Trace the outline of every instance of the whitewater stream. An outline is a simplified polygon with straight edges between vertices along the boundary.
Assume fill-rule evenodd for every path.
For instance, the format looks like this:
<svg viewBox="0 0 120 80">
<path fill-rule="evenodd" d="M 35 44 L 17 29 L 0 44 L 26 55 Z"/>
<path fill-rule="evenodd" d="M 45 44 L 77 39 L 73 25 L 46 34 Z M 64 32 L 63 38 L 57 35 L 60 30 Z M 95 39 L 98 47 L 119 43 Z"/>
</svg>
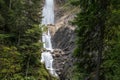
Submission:
<svg viewBox="0 0 120 80">
<path fill-rule="evenodd" d="M 49 30 L 49 28 L 47 32 L 43 32 L 42 37 L 43 47 L 47 50 L 41 54 L 41 62 L 45 64 L 46 69 L 50 72 L 50 74 L 57 77 L 58 76 L 55 71 L 55 68 L 54 70 L 52 66 L 53 62 L 53 58 L 51 53 L 53 50 L 51 42 L 51 36 Z M 54 25 L 54 0 L 45 0 L 45 4 L 44 5 L 42 14 L 43 18 L 42 21 L 42 25 L 46 25 L 44 26 L 50 25 Z"/>
</svg>

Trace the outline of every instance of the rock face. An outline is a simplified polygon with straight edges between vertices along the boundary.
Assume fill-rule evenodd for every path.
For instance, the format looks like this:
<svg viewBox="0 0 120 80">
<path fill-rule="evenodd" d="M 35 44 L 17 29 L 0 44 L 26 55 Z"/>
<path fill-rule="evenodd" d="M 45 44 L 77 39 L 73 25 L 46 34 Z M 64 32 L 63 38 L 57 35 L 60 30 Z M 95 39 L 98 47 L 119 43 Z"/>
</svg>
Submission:
<svg viewBox="0 0 120 80">
<path fill-rule="evenodd" d="M 76 37 L 75 30 L 75 26 L 70 25 L 69 22 L 70 21 L 74 19 L 75 15 L 75 13 L 64 13 L 64 10 L 61 10 L 57 4 L 59 4 L 58 1 L 68 1 L 66 0 L 56 0 L 55 6 L 56 4 L 55 11 L 55 25 L 51 27 L 51 26 L 49 27 L 50 33 L 53 35 L 51 36 L 52 42 L 52 46 L 54 50 L 52 53 L 53 57 L 54 57 L 53 66 L 60 78 L 60 80 L 71 80 L 71 78 L 70 78 L 73 72 L 72 72 L 74 61 L 75 63 L 75 58 L 73 58 L 73 55 L 72 57 L 75 47 L 75 43 Z"/>
<path fill-rule="evenodd" d="M 66 77 L 68 73 L 69 69 L 73 64 L 74 60 L 72 56 L 73 50 L 74 52 L 75 44 L 75 34 L 73 30 L 72 30 L 68 27 L 62 27 L 57 30 L 57 31 L 54 35 L 52 39 L 53 40 L 52 45 L 53 43 L 53 48 L 55 48 L 54 53 L 53 51 L 54 60 L 53 64 L 54 63 L 53 67 L 57 70 L 56 71 L 60 77 L 61 80 L 66 80 Z"/>
<path fill-rule="evenodd" d="M 53 48 L 63 49 L 61 50 L 66 51 L 72 50 L 71 51 L 74 49 L 74 44 L 75 40 L 74 42 L 75 36 L 74 31 L 72 30 L 68 27 L 62 27 L 58 29 L 58 30 L 54 35 L 52 39 L 53 41 Z"/>
<path fill-rule="evenodd" d="M 53 66 L 56 70 L 56 71 L 59 76 L 61 80 L 70 80 L 66 77 L 69 75 L 71 75 L 72 72 L 70 70 L 72 67 L 75 60 L 74 59 L 72 56 L 73 52 L 75 48 L 75 36 L 76 38 L 75 33 L 75 27 L 70 25 L 69 23 L 69 19 L 70 20 L 74 18 L 72 14 L 72 16 L 70 15 L 66 15 L 68 16 L 65 16 L 60 19 L 59 20 L 55 25 L 55 27 L 57 27 L 54 32 L 54 35 L 52 35 L 52 45 L 54 49 L 53 53 L 52 53 L 54 58 L 53 65 Z"/>
</svg>

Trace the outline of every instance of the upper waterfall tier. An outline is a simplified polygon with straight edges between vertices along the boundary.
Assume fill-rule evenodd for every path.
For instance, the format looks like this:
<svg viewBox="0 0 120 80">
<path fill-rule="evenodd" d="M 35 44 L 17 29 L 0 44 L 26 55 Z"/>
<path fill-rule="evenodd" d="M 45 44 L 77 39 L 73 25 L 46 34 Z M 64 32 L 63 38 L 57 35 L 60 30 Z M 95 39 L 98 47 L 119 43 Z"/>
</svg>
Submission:
<svg viewBox="0 0 120 80">
<path fill-rule="evenodd" d="M 50 24 L 54 25 L 54 0 L 45 0 L 45 5 L 43 6 L 43 10 L 42 14 L 43 18 L 42 20 L 42 24 L 48 26 L 46 25 Z M 54 50 L 52 48 L 51 40 L 51 36 L 49 31 L 49 29 L 47 34 L 45 33 L 46 34 L 43 33 L 42 37 L 43 47 L 48 50 L 52 50 L 50 51 Z"/>
<path fill-rule="evenodd" d="M 43 13 L 42 17 L 43 15 L 42 24 L 46 25 L 49 24 L 53 24 L 54 26 L 54 1 L 52 0 L 45 0 L 45 4 L 43 8 L 43 12 L 42 15 Z"/>
</svg>

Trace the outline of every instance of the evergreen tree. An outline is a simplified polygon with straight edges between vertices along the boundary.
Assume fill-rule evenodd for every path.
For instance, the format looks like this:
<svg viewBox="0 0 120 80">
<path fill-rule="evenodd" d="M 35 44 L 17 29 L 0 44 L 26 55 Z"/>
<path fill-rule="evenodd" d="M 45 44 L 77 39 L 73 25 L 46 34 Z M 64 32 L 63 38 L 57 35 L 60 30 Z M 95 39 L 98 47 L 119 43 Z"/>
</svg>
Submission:
<svg viewBox="0 0 120 80">
<path fill-rule="evenodd" d="M 41 12 L 42 8 L 41 4 L 44 3 L 40 0 L 0 0 L 0 65 L 0 79 L 3 80 L 49 80 L 47 79 L 52 80 L 51 76 L 49 75 L 47 71 L 44 67 L 40 62 L 40 58 L 41 54 L 42 44 L 40 41 L 41 33 L 42 33 L 40 28 L 39 25 L 41 21 Z"/>
<path fill-rule="evenodd" d="M 78 60 L 77 63 L 77 68 L 79 72 L 78 79 L 79 80 L 118 80 L 119 78 L 118 74 L 120 73 L 119 71 L 116 73 L 110 71 L 110 70 L 114 71 L 114 68 L 112 64 L 115 61 L 116 61 L 115 66 L 117 67 L 116 70 L 119 70 L 119 65 L 117 64 L 120 64 L 118 60 L 118 51 L 116 54 L 114 53 L 119 50 L 118 48 L 120 45 L 118 44 L 119 42 L 118 37 L 119 39 L 119 25 L 118 20 L 120 19 L 119 16 L 119 1 L 112 0 L 108 1 L 110 0 L 78 0 L 80 1 L 75 0 L 80 4 L 80 12 L 75 19 L 73 23 L 73 24 L 77 25 L 76 34 L 77 32 L 77 47 L 74 53 Z M 114 56 L 114 60 L 111 60 L 111 58 L 113 58 L 112 54 L 113 55 L 117 55 L 115 60 L 115 56 Z M 109 70 L 108 74 L 105 73 Z M 111 50 L 114 51 L 116 51 L 115 52 L 111 52 Z M 106 66 L 108 69 L 106 72 Z M 109 60 L 110 62 L 108 66 L 108 64 Z M 114 18 L 118 19 L 116 20 Z M 115 10 L 115 14 L 114 12 Z M 112 23 L 112 27 L 111 25 Z M 107 54 L 106 52 L 107 50 Z"/>
</svg>

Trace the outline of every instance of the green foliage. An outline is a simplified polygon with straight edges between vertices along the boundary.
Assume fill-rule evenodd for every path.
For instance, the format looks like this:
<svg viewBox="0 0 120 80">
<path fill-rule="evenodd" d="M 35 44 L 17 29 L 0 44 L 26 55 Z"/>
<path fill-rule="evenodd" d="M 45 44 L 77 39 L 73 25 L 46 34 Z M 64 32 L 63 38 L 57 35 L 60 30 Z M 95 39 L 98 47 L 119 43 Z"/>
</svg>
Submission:
<svg viewBox="0 0 120 80">
<path fill-rule="evenodd" d="M 53 79 L 49 73 L 48 75 L 48 73 L 44 66 L 40 63 L 41 53 L 42 44 L 40 40 L 41 34 L 42 34 L 41 29 L 39 26 L 42 17 L 41 16 L 41 11 L 42 5 L 41 7 L 42 1 L 40 0 L 27 0 L 29 1 L 21 0 L 0 0 L 0 65 L 0 79 L 3 80 L 53 80 Z"/>
<path fill-rule="evenodd" d="M 48 30 L 48 27 L 44 25 L 40 25 L 41 30 L 42 28 L 43 34 L 45 31 L 45 34 Z"/>
<path fill-rule="evenodd" d="M 74 6 L 80 5 L 80 1 L 78 0 L 69 0 L 72 5 L 76 5 Z"/>
<path fill-rule="evenodd" d="M 77 45 L 76 50 L 75 50 L 73 55 L 77 58 L 78 61 L 76 63 L 77 67 L 77 71 L 78 75 L 77 75 L 79 79 L 74 79 L 77 80 L 81 80 L 85 79 L 94 80 L 92 79 L 101 80 L 119 80 L 120 70 L 119 65 L 120 67 L 119 56 L 120 40 L 119 36 L 120 37 L 119 33 L 120 29 L 119 30 L 120 24 L 119 22 L 120 18 L 120 7 L 119 5 L 120 1 L 110 0 L 112 1 L 106 0 L 107 1 L 99 0 L 100 1 L 92 0 L 79 0 L 80 2 L 80 6 L 81 10 L 77 15 L 77 16 L 73 22 L 74 25 L 77 25 L 76 31 L 77 35 L 77 41 L 76 39 Z M 78 5 L 77 3 L 73 1 L 74 3 L 74 4 Z"/>
<path fill-rule="evenodd" d="M 21 61 L 22 63 L 21 58 L 21 54 L 18 52 L 16 47 L 10 47 L 0 46 L 0 57 L 1 55 L 0 60 L 0 65 L 1 63 L 0 68 L 0 79 L 5 79 L 9 77 L 13 77 L 15 73 L 19 72 L 21 69 Z"/>
</svg>

